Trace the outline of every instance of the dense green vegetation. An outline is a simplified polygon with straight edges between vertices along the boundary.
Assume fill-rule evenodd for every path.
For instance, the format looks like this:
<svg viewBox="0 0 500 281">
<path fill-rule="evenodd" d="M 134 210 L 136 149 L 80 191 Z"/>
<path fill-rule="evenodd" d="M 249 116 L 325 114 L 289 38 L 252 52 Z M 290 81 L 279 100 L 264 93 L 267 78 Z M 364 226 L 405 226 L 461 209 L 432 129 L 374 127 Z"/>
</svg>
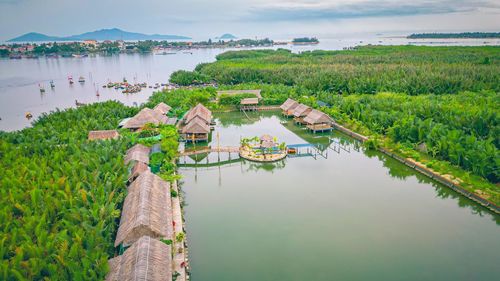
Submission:
<svg viewBox="0 0 500 281">
<path fill-rule="evenodd" d="M 260 50 L 229 52 L 219 55 L 215 63 L 201 64 L 192 72 L 183 75 L 199 75 L 219 84 L 219 88 L 262 89 L 263 104 L 281 104 L 289 95 L 316 108 L 319 101 L 333 106 L 321 108 L 332 115 L 336 120 L 373 137 L 372 146 L 382 145 L 390 146 L 403 155 L 423 161 L 428 166 L 444 174 L 450 174 L 470 190 L 490 199 L 498 204 L 500 200 L 500 193 L 496 185 L 499 181 L 500 156 L 498 150 L 500 146 L 500 132 L 498 112 L 500 105 L 500 47 L 431 47 L 409 46 L 366 46 L 346 51 L 317 51 L 293 54 L 286 50 Z"/>
<path fill-rule="evenodd" d="M 108 270 L 107 260 L 114 252 L 113 242 L 119 219 L 127 177 L 127 169 L 123 164 L 123 155 L 129 144 L 126 138 L 104 142 L 99 141 L 91 142 L 87 141 L 88 130 L 115 128 L 120 119 L 135 114 L 137 109 L 126 107 L 116 102 L 107 102 L 54 113 L 42 116 L 32 127 L 21 131 L 8 133 L 0 132 L 0 169 L 2 173 L 0 182 L 0 280 L 102 280 Z"/>
<path fill-rule="evenodd" d="M 498 32 L 465 32 L 463 33 L 428 33 L 412 34 L 407 37 L 407 38 L 412 39 L 445 39 L 452 38 L 450 39 L 465 38 L 481 39 L 484 38 L 500 38 L 500 33 Z"/>
<path fill-rule="evenodd" d="M 333 105 L 332 109 L 325 110 L 338 119 L 342 119 L 344 114 L 351 118 L 359 121 L 373 132 L 387 136 L 394 141 L 422 151 L 438 159 L 442 159 L 495 183 L 499 182 L 500 155 L 498 149 L 500 145 L 500 123 L 497 113 L 500 106 L 500 96 L 496 93 L 483 92 L 479 93 L 465 93 L 449 96 L 423 95 L 414 97 L 400 94 L 354 95 L 344 97 L 327 95 L 323 94 L 318 97 Z"/>
<path fill-rule="evenodd" d="M 0 167 L 2 171 L 0 197 L 0 280 L 103 280 L 108 271 L 107 260 L 117 254 L 113 244 L 118 226 L 128 178 L 128 167 L 122 162 L 125 151 L 135 143 L 142 143 L 149 146 L 159 141 L 150 138 L 160 136 L 161 151 L 153 155 L 152 163 L 158 167 L 158 175 L 169 181 L 179 178 L 174 161 L 177 155 L 178 137 L 177 129 L 172 125 L 148 126 L 141 133 L 132 133 L 123 128 L 120 139 L 103 141 L 87 141 L 88 130 L 114 129 L 121 119 L 132 116 L 141 108 L 128 107 L 118 102 L 105 102 L 43 115 L 28 128 L 15 132 L 0 132 Z M 209 92 L 187 94 L 193 98 L 188 100 L 181 92 L 171 97 L 179 97 L 179 103 L 169 99 L 173 104 L 195 103 L 204 100 L 195 97 L 204 95 L 212 96 Z"/>
<path fill-rule="evenodd" d="M 363 94 L 389 91 L 414 95 L 421 94 L 453 94 L 463 91 L 476 91 L 487 90 L 500 91 L 500 47 L 433 47 L 411 46 L 363 46 L 354 50 L 338 51 L 316 51 L 293 54 L 286 50 L 259 50 L 227 52 L 217 56 L 217 62 L 209 64 L 200 64 L 195 71 L 195 75 L 206 76 L 220 84 L 261 83 L 271 84 L 296 85 L 315 91 L 324 91 L 348 94 L 358 93 Z M 187 84 L 173 75 L 171 81 L 183 85 Z"/>
</svg>

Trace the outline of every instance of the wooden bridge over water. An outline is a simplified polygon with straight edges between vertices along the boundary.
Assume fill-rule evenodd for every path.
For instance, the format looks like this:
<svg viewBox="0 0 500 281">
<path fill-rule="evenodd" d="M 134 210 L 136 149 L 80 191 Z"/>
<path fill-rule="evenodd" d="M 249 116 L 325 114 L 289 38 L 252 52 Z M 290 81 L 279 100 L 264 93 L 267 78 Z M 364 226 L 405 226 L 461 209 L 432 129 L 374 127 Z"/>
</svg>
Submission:
<svg viewBox="0 0 500 281">
<path fill-rule="evenodd" d="M 188 150 L 180 153 L 180 156 L 189 156 L 199 154 L 209 153 L 213 152 L 220 153 L 239 153 L 239 147 L 231 146 L 221 146 L 219 147 L 205 147 L 198 149 L 192 150 Z"/>
</svg>

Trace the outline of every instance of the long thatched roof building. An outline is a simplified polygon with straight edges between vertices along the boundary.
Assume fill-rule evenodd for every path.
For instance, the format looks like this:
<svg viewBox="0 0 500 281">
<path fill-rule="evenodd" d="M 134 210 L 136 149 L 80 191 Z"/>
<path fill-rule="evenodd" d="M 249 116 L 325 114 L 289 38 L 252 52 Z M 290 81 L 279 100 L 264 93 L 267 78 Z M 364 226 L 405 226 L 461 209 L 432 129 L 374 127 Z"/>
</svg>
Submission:
<svg viewBox="0 0 500 281">
<path fill-rule="evenodd" d="M 131 148 L 127 150 L 126 155 L 124 160 L 126 165 L 132 161 L 143 162 L 141 163 L 149 164 L 149 160 L 150 148 L 141 144 L 136 144 Z"/>
<path fill-rule="evenodd" d="M 119 137 L 120 135 L 117 130 L 99 130 L 95 131 L 89 131 L 88 135 L 88 139 L 91 140 L 102 140 L 115 139 Z"/>
<path fill-rule="evenodd" d="M 127 196 L 124 202 L 120 223 L 115 242 L 115 247 L 121 244 L 130 245 L 145 235 L 155 238 L 173 239 L 172 210 L 169 183 L 149 171 L 143 171 L 129 187 Z"/>
<path fill-rule="evenodd" d="M 172 281 L 172 269 L 171 246 L 148 236 L 142 236 L 129 248 L 121 255 L 111 259 L 108 262 L 110 271 L 106 277 L 106 281 Z"/>
<path fill-rule="evenodd" d="M 136 130 L 140 129 L 146 125 L 146 124 L 151 123 L 156 125 L 165 124 L 168 118 L 163 114 L 159 111 L 148 108 L 144 108 L 138 113 L 123 124 L 123 128 L 131 129 Z"/>
<path fill-rule="evenodd" d="M 256 96 L 259 100 L 262 99 L 261 90 L 220 90 L 222 91 L 217 91 L 217 96 L 226 95 L 233 95 L 248 94 L 252 94 Z"/>
<path fill-rule="evenodd" d="M 146 171 L 150 171 L 150 170 L 149 166 L 145 163 L 137 161 L 133 166 L 131 170 L 130 171 L 128 180 L 129 182 L 133 182 L 136 178 L 144 172 Z"/>
</svg>

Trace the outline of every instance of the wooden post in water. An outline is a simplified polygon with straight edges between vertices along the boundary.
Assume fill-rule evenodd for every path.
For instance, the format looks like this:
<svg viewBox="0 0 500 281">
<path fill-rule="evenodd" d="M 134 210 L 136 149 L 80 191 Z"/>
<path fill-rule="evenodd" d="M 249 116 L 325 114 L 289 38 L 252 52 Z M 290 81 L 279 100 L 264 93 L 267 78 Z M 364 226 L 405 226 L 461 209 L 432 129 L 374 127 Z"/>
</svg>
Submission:
<svg viewBox="0 0 500 281">
<path fill-rule="evenodd" d="M 220 162 L 220 136 L 218 130 L 216 136 L 217 144 L 217 148 L 218 158 L 218 162 Z"/>
</svg>

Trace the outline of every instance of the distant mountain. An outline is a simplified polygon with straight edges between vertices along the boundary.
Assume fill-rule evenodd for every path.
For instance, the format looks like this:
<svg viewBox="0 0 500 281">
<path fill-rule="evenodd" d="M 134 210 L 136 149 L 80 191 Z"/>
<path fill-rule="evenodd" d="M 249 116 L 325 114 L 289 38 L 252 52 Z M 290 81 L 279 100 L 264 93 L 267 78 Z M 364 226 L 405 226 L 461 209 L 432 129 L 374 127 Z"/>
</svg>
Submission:
<svg viewBox="0 0 500 281">
<path fill-rule="evenodd" d="M 38 33 L 31 32 L 15 38 L 8 40 L 8 42 L 24 42 L 47 41 L 81 41 L 91 39 L 100 41 L 105 40 L 173 40 L 192 39 L 188 37 L 176 35 L 168 35 L 154 34 L 150 35 L 139 33 L 128 32 L 117 28 L 111 29 L 104 29 L 85 33 L 77 35 L 68 36 L 64 37 L 50 36 Z"/>
<path fill-rule="evenodd" d="M 58 37 L 52 36 L 48 36 L 43 34 L 34 32 L 30 32 L 15 38 L 8 40 L 8 42 L 24 42 L 43 41 L 55 41 L 61 39 Z"/>
<path fill-rule="evenodd" d="M 216 39 L 225 39 L 223 40 L 231 39 L 235 39 L 239 38 L 237 37 L 232 34 L 226 33 L 219 37 L 216 37 Z"/>
</svg>

